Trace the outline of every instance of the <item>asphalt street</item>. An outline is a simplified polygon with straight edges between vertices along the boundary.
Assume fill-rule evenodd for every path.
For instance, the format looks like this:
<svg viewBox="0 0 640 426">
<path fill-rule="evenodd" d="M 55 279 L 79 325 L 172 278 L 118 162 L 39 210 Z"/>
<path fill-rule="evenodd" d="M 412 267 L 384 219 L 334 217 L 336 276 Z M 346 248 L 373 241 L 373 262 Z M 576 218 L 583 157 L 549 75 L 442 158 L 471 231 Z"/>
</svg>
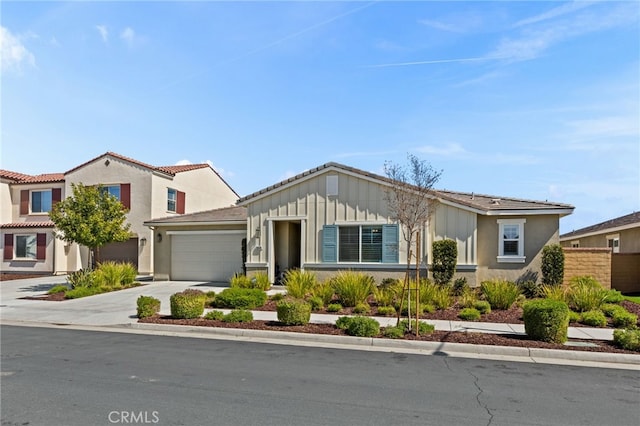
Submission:
<svg viewBox="0 0 640 426">
<path fill-rule="evenodd" d="M 580 425 L 640 425 L 640 373 L 635 371 L 431 356 L 302 347 L 231 341 L 44 328 L 2 326 L 1 403 L 2 425 L 56 426 L 132 424 L 187 425 Z"/>
</svg>

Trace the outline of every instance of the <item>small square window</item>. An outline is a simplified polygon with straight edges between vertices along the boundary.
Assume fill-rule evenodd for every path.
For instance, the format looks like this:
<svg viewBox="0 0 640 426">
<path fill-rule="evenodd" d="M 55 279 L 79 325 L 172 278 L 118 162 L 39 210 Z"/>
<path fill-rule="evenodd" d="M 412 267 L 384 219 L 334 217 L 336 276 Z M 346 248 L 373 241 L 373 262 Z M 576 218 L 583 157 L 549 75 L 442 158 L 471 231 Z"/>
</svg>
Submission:
<svg viewBox="0 0 640 426">
<path fill-rule="evenodd" d="M 41 191 L 31 191 L 31 213 L 46 213 L 51 211 L 52 205 L 52 190 L 45 190 Z"/>
<path fill-rule="evenodd" d="M 525 219 L 505 219 L 503 220 L 498 220 L 499 234 L 498 262 L 517 263 L 525 263 L 524 244 L 524 225 L 526 221 Z"/>
<path fill-rule="evenodd" d="M 121 200 L 121 196 L 120 185 L 106 185 L 101 187 L 101 191 L 108 194 L 113 196 L 119 201 Z"/>
<path fill-rule="evenodd" d="M 16 258 L 21 259 L 37 259 L 37 242 L 36 235 L 17 235 L 15 241 L 15 254 Z"/>
</svg>

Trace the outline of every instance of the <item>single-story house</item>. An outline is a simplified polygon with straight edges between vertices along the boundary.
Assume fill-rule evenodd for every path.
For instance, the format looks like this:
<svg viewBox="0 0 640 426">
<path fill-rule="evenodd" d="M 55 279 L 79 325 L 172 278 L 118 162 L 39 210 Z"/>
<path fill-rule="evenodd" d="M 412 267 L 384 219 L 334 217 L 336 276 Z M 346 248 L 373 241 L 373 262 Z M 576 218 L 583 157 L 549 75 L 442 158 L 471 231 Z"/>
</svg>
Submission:
<svg viewBox="0 0 640 426">
<path fill-rule="evenodd" d="M 274 283 L 279 272 L 294 268 L 300 268 L 315 272 L 321 280 L 341 270 L 354 269 L 364 271 L 378 279 L 402 276 L 406 267 L 408 248 L 398 224 L 393 222 L 385 196 L 392 182 L 385 177 L 340 164 L 330 162 L 239 199 L 236 208 L 218 210 L 163 220 L 159 219 L 145 222 L 159 236 L 154 240 L 156 257 L 154 264 L 155 279 L 183 279 L 216 280 L 230 277 L 231 271 L 266 272 Z M 457 242 L 458 256 L 457 276 L 466 277 L 470 285 L 478 285 L 481 281 L 494 278 L 517 280 L 535 279 L 539 276 L 542 249 L 546 244 L 559 243 L 559 219 L 573 212 L 574 207 L 566 204 L 438 190 L 432 193 L 437 206 L 421 233 L 422 266 L 426 268 L 430 263 L 432 241 L 451 238 Z M 189 248 L 194 257 L 190 271 L 181 263 L 189 258 L 181 252 Z M 197 266 L 202 263 L 225 265 L 226 273 L 212 267 Z M 236 241 L 229 236 L 233 230 Z M 242 251 L 245 257 L 237 260 Z"/>
</svg>

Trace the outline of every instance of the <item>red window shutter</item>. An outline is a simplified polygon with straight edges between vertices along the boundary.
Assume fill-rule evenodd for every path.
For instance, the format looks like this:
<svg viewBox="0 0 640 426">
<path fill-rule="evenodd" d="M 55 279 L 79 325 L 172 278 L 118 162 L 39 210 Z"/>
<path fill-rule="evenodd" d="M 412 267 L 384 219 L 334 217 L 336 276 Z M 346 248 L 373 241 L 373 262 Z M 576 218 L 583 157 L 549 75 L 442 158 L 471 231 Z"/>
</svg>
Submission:
<svg viewBox="0 0 640 426">
<path fill-rule="evenodd" d="M 25 215 L 29 214 L 29 190 L 22 190 L 20 193 L 20 215 Z"/>
<path fill-rule="evenodd" d="M 5 234 L 4 239 L 4 260 L 9 260 L 13 259 L 13 234 Z"/>
<path fill-rule="evenodd" d="M 128 184 L 121 184 L 120 187 L 120 200 L 123 205 L 125 209 L 130 210 L 131 206 L 131 200 L 130 187 L 131 185 L 127 183 Z"/>
<path fill-rule="evenodd" d="M 38 233 L 37 236 L 37 248 L 36 259 L 39 260 L 45 260 L 46 258 L 46 233 Z"/>
<path fill-rule="evenodd" d="M 176 212 L 179 214 L 184 214 L 185 212 L 185 200 L 186 196 L 185 192 L 177 191 L 177 205 Z"/>
<path fill-rule="evenodd" d="M 55 188 L 53 189 L 52 190 L 52 204 L 54 205 L 59 202 L 61 201 L 61 188 Z"/>
</svg>

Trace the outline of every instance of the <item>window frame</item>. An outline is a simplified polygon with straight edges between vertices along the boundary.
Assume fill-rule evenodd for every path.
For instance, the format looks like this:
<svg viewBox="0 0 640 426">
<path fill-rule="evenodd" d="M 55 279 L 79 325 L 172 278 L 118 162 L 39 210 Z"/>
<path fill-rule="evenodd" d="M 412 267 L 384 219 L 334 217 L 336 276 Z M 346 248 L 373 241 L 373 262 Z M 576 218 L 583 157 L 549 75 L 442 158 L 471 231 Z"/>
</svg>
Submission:
<svg viewBox="0 0 640 426">
<path fill-rule="evenodd" d="M 38 260 L 38 241 L 37 234 L 14 234 L 14 238 L 13 259 L 18 260 L 23 260 L 34 261 Z M 32 238 L 32 244 L 33 252 L 32 256 L 29 256 L 28 247 L 26 243 L 24 249 L 25 251 L 24 256 L 19 256 L 18 251 L 20 247 L 18 240 L 24 238 Z"/>
<path fill-rule="evenodd" d="M 178 199 L 178 190 L 177 190 L 173 188 L 167 188 L 167 211 L 173 213 L 177 213 Z M 171 202 L 173 202 L 174 207 L 172 210 L 170 207 Z M 173 200 L 171 199 L 171 195 L 172 191 L 174 195 Z"/>
<path fill-rule="evenodd" d="M 525 263 L 526 259 L 525 252 L 525 227 L 526 219 L 522 218 L 517 219 L 500 219 L 497 221 L 498 225 L 498 250 L 497 263 Z M 508 226 L 514 226 L 515 224 L 518 228 L 518 235 L 517 239 L 513 238 L 505 238 L 505 228 Z M 505 243 L 510 241 L 517 241 L 517 254 L 505 254 Z"/>
<path fill-rule="evenodd" d="M 323 263 L 376 265 L 381 264 L 399 264 L 399 230 L 397 224 L 368 223 L 342 223 L 334 225 L 325 225 L 323 228 L 323 241 L 322 245 L 323 249 L 322 259 Z M 353 258 L 344 258 L 343 252 L 346 241 L 341 241 L 341 237 L 346 234 L 346 229 L 352 230 L 357 227 L 357 259 Z M 364 260 L 367 255 L 367 251 L 371 254 L 371 249 L 378 252 L 378 260 Z M 368 234 L 371 241 L 369 249 L 367 250 L 367 243 L 366 239 L 368 231 L 373 231 Z M 353 239 L 354 234 L 352 231 L 351 235 Z M 353 246 L 351 250 L 353 253 Z"/>
<path fill-rule="evenodd" d="M 121 184 L 102 184 L 100 188 L 101 191 L 115 197 L 119 202 L 122 202 L 122 191 Z M 116 195 L 111 192 L 111 189 L 116 189 L 117 187 L 117 190 L 118 194 Z"/>
<path fill-rule="evenodd" d="M 31 190 L 29 196 L 29 200 L 30 214 L 48 214 L 51 210 L 53 206 L 53 189 L 34 189 L 36 190 Z M 42 195 L 44 192 L 49 194 L 48 204 L 48 210 L 43 210 L 42 206 L 43 206 Z M 40 194 L 40 210 L 36 211 L 34 208 L 34 197 L 35 193 Z"/>
<path fill-rule="evenodd" d="M 620 253 L 620 235 L 618 234 L 612 234 L 606 236 L 607 243 L 607 247 L 612 249 L 612 253 Z"/>
</svg>

